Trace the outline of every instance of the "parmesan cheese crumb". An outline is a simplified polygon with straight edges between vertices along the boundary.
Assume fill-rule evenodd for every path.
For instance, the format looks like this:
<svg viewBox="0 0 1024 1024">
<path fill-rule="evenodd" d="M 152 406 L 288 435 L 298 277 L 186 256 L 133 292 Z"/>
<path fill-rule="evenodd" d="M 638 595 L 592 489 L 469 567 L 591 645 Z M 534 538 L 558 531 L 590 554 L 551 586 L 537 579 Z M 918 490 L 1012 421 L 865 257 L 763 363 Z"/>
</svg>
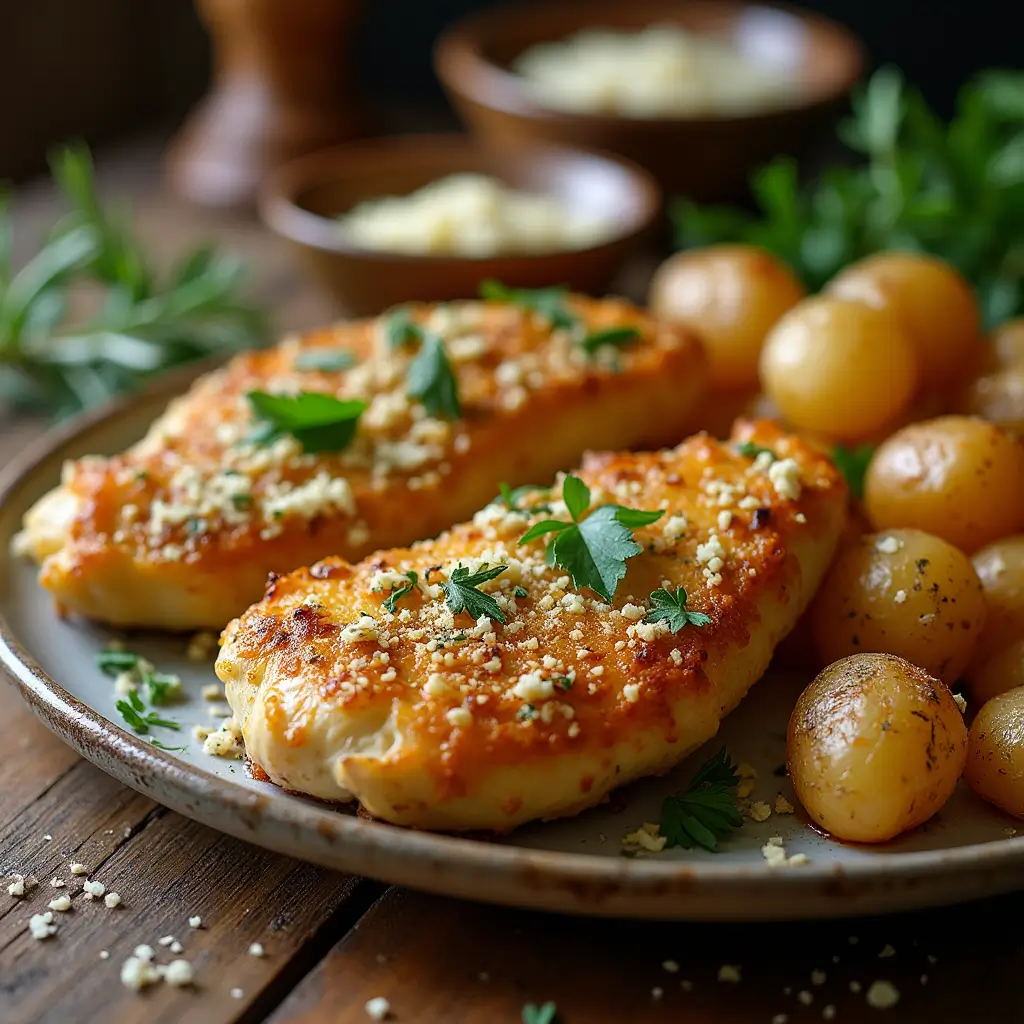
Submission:
<svg viewBox="0 0 1024 1024">
<path fill-rule="evenodd" d="M 71 908 L 71 900 L 68 895 L 62 894 L 49 902 L 48 907 L 52 910 L 60 912 L 68 912 Z"/>
<path fill-rule="evenodd" d="M 197 916 L 191 916 L 188 920 L 188 924 L 190 928 L 194 930 L 199 929 L 202 925 L 202 920 L 200 916 L 196 915 Z"/>
<path fill-rule="evenodd" d="M 237 987 L 230 990 L 230 996 L 236 1000 L 240 1000 L 244 998 L 244 993 L 242 989 Z"/>
<path fill-rule="evenodd" d="M 965 714 L 967 710 L 967 702 L 964 696 L 958 693 L 954 693 L 953 698 L 959 709 L 961 714 Z"/>
<path fill-rule="evenodd" d="M 265 955 L 264 947 L 258 942 L 254 942 L 249 946 L 248 953 L 251 956 L 259 958 Z"/>
<path fill-rule="evenodd" d="M 106 891 L 104 883 L 96 881 L 86 881 L 83 886 L 83 895 L 86 900 L 103 897 Z"/>
<path fill-rule="evenodd" d="M 139 991 L 159 980 L 160 975 L 156 968 L 147 960 L 136 956 L 130 956 L 123 964 L 120 973 L 120 980 L 124 986 L 134 991 Z"/>
<path fill-rule="evenodd" d="M 31 934 L 34 939 L 41 941 L 53 936 L 57 930 L 52 911 L 48 910 L 42 914 L 38 914 L 34 915 L 30 918 L 28 927 Z"/>
<path fill-rule="evenodd" d="M 65 882 L 62 878 L 53 877 L 50 882 L 51 887 L 55 888 L 59 888 L 65 886 Z"/>
<path fill-rule="evenodd" d="M 88 870 L 85 864 L 78 862 L 71 862 L 69 865 L 70 872 L 74 875 L 81 875 L 86 874 Z"/>
<path fill-rule="evenodd" d="M 623 686 L 622 693 L 627 702 L 632 703 L 637 703 L 639 700 L 639 696 L 640 688 L 638 683 L 631 683 Z"/>
<path fill-rule="evenodd" d="M 795 809 L 793 805 L 780 793 L 776 796 L 774 811 L 778 814 L 793 814 Z"/>
<path fill-rule="evenodd" d="M 659 826 L 654 823 L 644 823 L 639 829 L 624 836 L 621 843 L 625 847 L 639 847 L 649 852 L 655 853 L 660 852 L 664 849 L 667 843 L 667 837 L 659 835 Z"/>
<path fill-rule="evenodd" d="M 887 535 L 878 539 L 875 543 L 875 548 L 878 552 L 888 554 L 896 554 L 903 546 L 903 542 L 896 537 Z"/>
<path fill-rule="evenodd" d="M 762 822 L 767 820 L 771 814 L 771 808 L 765 801 L 755 801 L 750 807 L 748 812 L 751 819 L 756 822 Z"/>
<path fill-rule="evenodd" d="M 170 962 L 163 971 L 163 977 L 167 984 L 176 987 L 182 987 L 192 984 L 194 973 L 192 966 L 187 960 L 177 959 Z"/>
<path fill-rule="evenodd" d="M 173 935 L 166 935 L 158 938 L 158 944 L 162 946 L 170 946 L 175 940 Z"/>
<path fill-rule="evenodd" d="M 782 499 L 796 501 L 801 497 L 802 491 L 801 474 L 799 465 L 793 458 L 787 458 L 774 461 L 768 468 L 768 477 L 777 495 Z"/>
<path fill-rule="evenodd" d="M 376 1021 L 382 1021 L 387 1019 L 390 1014 L 390 1003 L 385 997 L 374 997 L 367 1001 L 364 1006 L 364 1010 L 369 1017 Z"/>
<path fill-rule="evenodd" d="M 462 728 L 471 726 L 473 722 L 472 714 L 467 708 L 460 706 L 451 709 L 446 712 L 446 719 L 452 726 Z"/>
<path fill-rule="evenodd" d="M 878 1009 L 888 1009 L 896 1006 L 900 998 L 900 994 L 896 986 L 886 980 L 876 980 L 870 986 L 866 995 L 866 1000 L 869 1006 Z"/>
<path fill-rule="evenodd" d="M 895 603 L 900 604 L 905 603 L 907 599 L 907 594 L 905 590 L 901 589 L 896 592 L 894 596 Z"/>
</svg>

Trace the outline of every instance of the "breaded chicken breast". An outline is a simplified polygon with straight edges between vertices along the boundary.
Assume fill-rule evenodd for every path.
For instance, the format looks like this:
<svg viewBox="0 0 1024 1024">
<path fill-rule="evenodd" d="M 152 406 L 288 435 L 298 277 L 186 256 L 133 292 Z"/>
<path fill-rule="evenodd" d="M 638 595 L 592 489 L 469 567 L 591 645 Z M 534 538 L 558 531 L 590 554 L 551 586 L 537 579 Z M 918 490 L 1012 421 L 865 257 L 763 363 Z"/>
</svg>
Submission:
<svg viewBox="0 0 1024 1024">
<path fill-rule="evenodd" d="M 378 548 L 412 543 L 469 516 L 495 494 L 497 482 L 549 484 L 557 470 L 575 464 L 588 446 L 621 447 L 677 441 L 704 382 L 704 358 L 699 343 L 685 329 L 657 322 L 626 302 L 566 297 L 554 319 L 511 303 L 481 302 L 412 306 L 389 316 L 336 326 L 235 358 L 225 367 L 197 381 L 185 396 L 174 401 L 141 442 L 114 458 L 90 457 L 66 464 L 61 485 L 29 510 L 18 545 L 41 563 L 40 582 L 54 594 L 59 607 L 108 623 L 180 630 L 222 626 L 262 594 L 268 571 L 285 572 L 333 553 L 353 562 Z M 284 395 L 313 392 L 367 403 L 353 435 L 341 451 L 308 451 L 307 442 L 267 421 L 249 393 Z M 405 326 L 411 319 L 444 345 L 423 364 L 425 341 Z"/>
<path fill-rule="evenodd" d="M 377 554 L 355 565 L 334 557 L 270 582 L 264 599 L 227 627 L 217 666 L 252 761 L 282 787 L 332 801 L 357 799 L 371 815 L 398 824 L 436 830 L 506 830 L 530 820 L 573 814 L 602 800 L 611 789 L 642 776 L 664 772 L 709 738 L 767 667 L 773 650 L 799 617 L 822 579 L 845 521 L 846 489 L 829 460 L 768 422 L 740 425 L 728 444 L 699 434 L 673 449 L 653 453 L 589 455 L 579 475 L 590 490 L 587 520 L 606 504 L 663 513 L 633 533 L 640 552 L 625 558 L 626 573 L 609 601 L 573 582 L 574 573 L 545 557 L 547 536 L 522 543 L 526 530 L 544 519 L 568 520 L 567 504 L 578 504 L 580 487 L 564 485 L 487 507 L 437 539 Z M 491 614 L 479 614 L 479 600 L 464 604 L 466 575 L 480 581 L 476 591 L 492 598 Z M 589 573 L 574 544 L 557 556 Z M 615 545 L 587 543 L 599 563 Z"/>
</svg>

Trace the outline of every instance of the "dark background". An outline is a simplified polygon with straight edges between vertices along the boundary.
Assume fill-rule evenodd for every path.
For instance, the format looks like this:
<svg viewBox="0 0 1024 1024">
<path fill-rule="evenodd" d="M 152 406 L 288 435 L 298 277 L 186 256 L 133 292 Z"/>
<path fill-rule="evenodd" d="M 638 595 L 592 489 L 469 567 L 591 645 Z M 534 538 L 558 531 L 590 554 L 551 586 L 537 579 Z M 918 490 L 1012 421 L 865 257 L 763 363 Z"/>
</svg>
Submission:
<svg viewBox="0 0 1024 1024">
<path fill-rule="evenodd" d="M 49 145 L 79 135 L 96 144 L 148 130 L 167 133 L 201 95 L 209 75 L 209 45 L 190 0 L 0 0 L 0 38 L 5 43 L 0 69 L 0 177 L 22 178 L 41 169 Z M 896 62 L 942 112 L 948 115 L 958 86 L 975 71 L 990 66 L 1021 66 L 1024 7 L 1016 0 L 820 0 L 803 5 L 844 22 L 864 40 L 874 64 Z M 364 12 L 353 54 L 363 98 L 379 111 L 378 130 L 454 124 L 431 70 L 431 45 L 444 27 L 467 12 L 496 4 L 459 0 L 364 0 Z"/>
</svg>

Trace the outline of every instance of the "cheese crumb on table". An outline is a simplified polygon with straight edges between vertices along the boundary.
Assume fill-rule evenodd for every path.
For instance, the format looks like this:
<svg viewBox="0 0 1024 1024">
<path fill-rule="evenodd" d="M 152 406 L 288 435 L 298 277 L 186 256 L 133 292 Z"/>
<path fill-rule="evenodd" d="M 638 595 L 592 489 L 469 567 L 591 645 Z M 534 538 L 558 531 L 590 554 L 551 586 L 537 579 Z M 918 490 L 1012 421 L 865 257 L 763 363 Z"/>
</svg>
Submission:
<svg viewBox="0 0 1024 1024">
<path fill-rule="evenodd" d="M 364 1008 L 367 1015 L 372 1019 L 376 1021 L 383 1021 L 390 1015 L 390 1005 L 388 1000 L 383 997 L 374 997 L 366 1002 Z"/>
<path fill-rule="evenodd" d="M 757 822 L 764 822 L 771 816 L 771 808 L 765 801 L 755 801 L 750 807 L 748 812 L 751 819 Z"/>
<path fill-rule="evenodd" d="M 194 978 L 194 972 L 192 966 L 186 959 L 176 959 L 167 965 L 162 972 L 165 982 L 171 986 L 180 987 L 190 985 Z"/>
<path fill-rule="evenodd" d="M 137 956 L 131 956 L 124 961 L 120 973 L 120 980 L 124 986 L 134 991 L 140 991 L 144 988 L 159 981 L 160 975 L 156 968 L 148 959 Z"/>
<path fill-rule="evenodd" d="M 83 886 L 83 895 L 86 900 L 103 897 L 106 891 L 105 885 L 97 881 L 86 881 Z"/>
<path fill-rule="evenodd" d="M 782 794 L 778 794 L 776 798 L 774 810 L 778 814 L 790 814 L 794 813 L 795 808 Z"/>
<path fill-rule="evenodd" d="M 202 920 L 200 916 L 196 915 L 197 916 L 191 916 L 188 920 L 188 924 L 191 929 L 199 929 L 202 925 Z"/>
<path fill-rule="evenodd" d="M 71 900 L 68 895 L 62 894 L 49 902 L 48 907 L 52 910 L 60 912 L 68 912 L 71 908 Z"/>
<path fill-rule="evenodd" d="M 254 942 L 249 946 L 248 953 L 250 956 L 257 957 L 263 957 L 265 954 L 264 948 L 260 942 Z"/>
<path fill-rule="evenodd" d="M 120 895 L 115 891 L 107 892 L 104 896 L 104 903 L 107 908 L 115 908 L 121 905 L 122 901 Z"/>
<path fill-rule="evenodd" d="M 866 995 L 866 1000 L 869 1006 L 876 1009 L 886 1009 L 894 1007 L 899 1002 L 900 993 L 894 984 L 886 980 L 876 980 L 870 986 Z"/>
<path fill-rule="evenodd" d="M 242 989 L 237 987 L 230 990 L 230 996 L 236 1000 L 240 1000 L 244 997 L 244 993 Z"/>
<path fill-rule="evenodd" d="M 40 941 L 44 940 L 54 935 L 58 929 L 54 921 L 53 912 L 48 910 L 42 914 L 37 914 L 32 916 L 29 921 L 28 928 L 33 938 Z"/>
<path fill-rule="evenodd" d="M 78 862 L 71 862 L 69 865 L 70 872 L 74 875 L 81 875 L 86 874 L 88 870 L 85 864 Z"/>
</svg>

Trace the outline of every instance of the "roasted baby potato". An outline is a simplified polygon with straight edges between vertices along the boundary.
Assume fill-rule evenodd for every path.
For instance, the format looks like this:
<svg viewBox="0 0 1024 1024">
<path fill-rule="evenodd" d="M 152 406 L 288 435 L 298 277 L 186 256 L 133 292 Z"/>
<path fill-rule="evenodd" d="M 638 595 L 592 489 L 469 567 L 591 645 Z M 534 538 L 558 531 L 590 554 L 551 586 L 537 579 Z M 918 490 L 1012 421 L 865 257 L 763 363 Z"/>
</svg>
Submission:
<svg viewBox="0 0 1024 1024">
<path fill-rule="evenodd" d="M 950 684 L 958 678 L 969 662 L 985 620 L 986 606 L 981 583 L 970 561 L 962 552 L 938 537 L 915 530 L 893 530 L 862 536 L 839 554 L 812 606 L 811 616 L 816 647 L 824 663 L 860 652 L 880 652 L 903 657 Z"/>
<path fill-rule="evenodd" d="M 655 316 L 684 323 L 699 333 L 709 359 L 711 386 L 715 390 L 749 392 L 756 388 L 758 381 L 758 357 L 767 332 L 784 313 L 802 299 L 807 291 L 790 269 L 775 257 L 758 247 L 746 245 L 719 245 L 672 255 L 657 269 L 650 287 L 649 305 Z"/>
<path fill-rule="evenodd" d="M 983 653 L 979 650 L 980 657 L 975 659 L 977 664 L 972 665 L 968 676 L 967 687 L 972 705 L 978 708 L 994 697 L 1024 685 L 1024 636 L 1000 648 L 994 650 L 988 649 Z"/>
<path fill-rule="evenodd" d="M 942 682 L 902 658 L 878 653 L 854 655 L 827 666 L 801 695 L 790 718 L 787 745 L 788 770 L 797 796 L 813 820 L 838 839 L 869 843 L 884 842 L 930 819 L 951 796 L 967 759 L 967 730 L 952 694 Z"/>
<path fill-rule="evenodd" d="M 888 311 L 853 301 L 820 296 L 805 300 L 784 315 L 769 332 L 760 355 L 760 376 L 763 390 L 778 407 L 786 424 L 833 441 L 858 442 L 899 420 L 910 404 L 918 383 L 917 358 L 896 317 Z"/>
<path fill-rule="evenodd" d="M 985 627 L 978 641 L 977 658 L 983 659 L 1015 640 L 1024 637 L 1024 534 L 1004 538 L 986 546 L 974 554 L 972 562 L 982 585 L 988 611 Z"/>
<path fill-rule="evenodd" d="M 997 427 L 978 418 L 963 416 L 946 416 L 904 427 L 881 444 L 873 456 L 865 480 L 865 509 L 876 530 L 911 527 L 937 535 L 969 553 L 997 539 L 1024 530 L 1024 449 L 1019 442 Z"/>
<path fill-rule="evenodd" d="M 989 700 L 980 710 L 971 725 L 968 757 L 964 774 L 969 785 L 982 798 L 1018 818 L 1024 818 L 1024 688 L 1017 688 Z"/>
<path fill-rule="evenodd" d="M 918 357 L 921 390 L 942 392 L 949 389 L 971 364 L 981 346 L 979 307 L 973 289 L 958 271 L 940 259 L 921 253 L 891 251 L 879 253 L 845 267 L 825 288 L 826 294 L 888 309 L 895 314 Z"/>
</svg>

